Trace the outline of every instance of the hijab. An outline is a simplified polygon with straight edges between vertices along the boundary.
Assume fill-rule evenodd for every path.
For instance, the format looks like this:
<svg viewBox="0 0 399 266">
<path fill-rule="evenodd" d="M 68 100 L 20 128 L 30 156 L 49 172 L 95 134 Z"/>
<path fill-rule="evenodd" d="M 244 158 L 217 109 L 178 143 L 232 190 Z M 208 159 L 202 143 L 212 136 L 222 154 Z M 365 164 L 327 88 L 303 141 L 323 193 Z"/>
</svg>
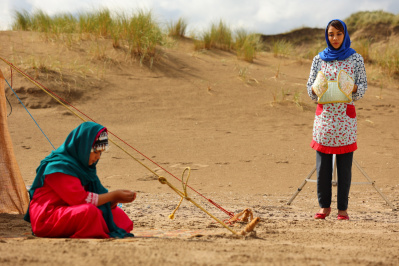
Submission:
<svg viewBox="0 0 399 266">
<path fill-rule="evenodd" d="M 328 36 L 328 26 L 333 20 L 330 21 L 327 26 L 325 32 L 325 38 L 327 43 L 327 47 L 323 51 L 319 53 L 320 58 L 325 61 L 342 60 L 343 60 L 347 58 L 353 54 L 357 52 L 349 46 L 352 44 L 348 33 L 346 24 L 342 21 L 338 19 L 334 19 L 337 20 L 341 23 L 344 28 L 344 39 L 342 44 L 341 47 L 337 50 L 333 47 L 329 41 Z"/>
<path fill-rule="evenodd" d="M 36 170 L 36 176 L 29 191 L 30 200 L 32 198 L 36 189 L 42 187 L 44 183 L 45 176 L 54 173 L 61 173 L 73 176 L 79 178 L 83 186 L 86 186 L 88 191 L 99 194 L 107 193 L 108 191 L 101 183 L 96 172 L 96 162 L 89 166 L 89 159 L 93 144 L 100 133 L 107 128 L 93 122 L 84 122 L 72 131 L 67 137 L 63 144 L 44 159 L 41 162 L 39 166 Z M 133 234 L 128 233 L 124 230 L 116 226 L 113 219 L 110 202 L 97 207 L 102 211 L 104 219 L 108 227 L 110 237 L 122 238 L 126 236 L 133 236 Z M 30 223 L 29 209 L 23 218 Z"/>
</svg>

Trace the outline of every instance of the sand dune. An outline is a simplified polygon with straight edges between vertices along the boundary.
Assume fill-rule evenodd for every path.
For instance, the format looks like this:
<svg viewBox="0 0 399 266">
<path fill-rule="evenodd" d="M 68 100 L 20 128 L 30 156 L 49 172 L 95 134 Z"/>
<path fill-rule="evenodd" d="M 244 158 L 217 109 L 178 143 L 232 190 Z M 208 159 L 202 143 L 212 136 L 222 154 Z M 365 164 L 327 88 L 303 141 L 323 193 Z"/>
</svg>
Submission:
<svg viewBox="0 0 399 266">
<path fill-rule="evenodd" d="M 59 43 L 46 43 L 35 33 L 1 32 L 0 54 L 24 68 L 31 75 L 99 123 L 103 125 L 156 163 L 152 163 L 133 150 L 128 150 L 141 161 L 176 185 L 181 184 L 162 169 L 180 178 L 185 166 L 192 169 L 189 185 L 234 214 L 250 207 L 261 220 L 254 233 L 244 237 L 234 236 L 188 202 L 184 202 L 172 221 L 167 218 L 179 202 L 179 196 L 158 181 L 154 175 L 114 146 L 102 158 L 98 166 L 98 174 L 108 189 L 126 188 L 138 191 L 137 201 L 121 206 L 135 223 L 136 238 L 120 240 L 92 240 L 44 239 L 31 236 L 30 227 L 20 216 L 0 214 L 0 264 L 5 265 L 52 265 L 60 263 L 73 265 L 184 264 L 201 265 L 240 264 L 323 265 L 345 264 L 356 265 L 394 265 L 398 263 L 399 233 L 398 213 L 392 210 L 370 185 L 352 186 L 348 211 L 352 221 L 336 221 L 336 211 L 324 221 L 313 220 L 314 213 L 318 211 L 315 183 L 308 183 L 290 206 L 286 204 L 315 164 L 315 153 L 310 147 L 315 106 L 305 92 L 311 61 L 275 57 L 268 53 L 261 53 L 252 65 L 238 60 L 233 53 L 218 51 L 195 52 L 190 40 L 179 41 L 174 47 L 164 49 L 161 57 L 151 70 L 137 62 L 123 59 L 123 53 L 109 46 L 108 59 L 98 59 L 87 53 L 91 43 L 83 41 L 80 47 L 68 48 Z M 399 133 L 398 115 L 399 84 L 394 82 L 381 89 L 369 75 L 369 87 L 364 99 L 356 103 L 358 119 L 358 148 L 354 157 L 391 202 L 398 208 Z M 19 167 L 26 184 L 31 184 L 35 175 L 35 169 L 52 148 L 8 88 L 6 92 L 14 109 L 9 119 L 9 126 Z M 40 92 L 20 76 L 13 77 L 14 88 L 53 144 L 58 147 L 65 138 L 81 121 L 64 108 Z M 221 220 L 229 217 L 190 189 L 188 194 Z M 354 167 L 354 182 L 366 181 L 362 174 Z M 30 57 L 48 68 L 32 68 Z M 9 79 L 10 72 L 6 65 L 0 64 L 2 70 Z M 240 231 L 246 224 L 237 223 L 232 229 Z"/>
</svg>

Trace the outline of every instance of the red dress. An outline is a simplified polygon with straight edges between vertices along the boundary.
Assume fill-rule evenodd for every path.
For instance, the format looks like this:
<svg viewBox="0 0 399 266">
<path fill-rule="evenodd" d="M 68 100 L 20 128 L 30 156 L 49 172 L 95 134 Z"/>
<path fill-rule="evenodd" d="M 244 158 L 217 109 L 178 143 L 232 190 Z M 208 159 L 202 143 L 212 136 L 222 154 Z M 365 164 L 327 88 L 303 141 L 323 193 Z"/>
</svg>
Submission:
<svg viewBox="0 0 399 266">
<path fill-rule="evenodd" d="M 45 176 L 43 187 L 36 189 L 30 204 L 29 211 L 33 233 L 37 236 L 42 237 L 103 238 L 109 238 L 109 231 L 100 209 L 96 205 L 97 194 L 86 191 L 77 177 L 72 176 L 60 173 L 56 173 Z M 133 223 L 121 208 L 115 206 L 112 211 L 114 222 L 118 227 L 123 229 L 128 232 L 133 231 Z"/>
</svg>

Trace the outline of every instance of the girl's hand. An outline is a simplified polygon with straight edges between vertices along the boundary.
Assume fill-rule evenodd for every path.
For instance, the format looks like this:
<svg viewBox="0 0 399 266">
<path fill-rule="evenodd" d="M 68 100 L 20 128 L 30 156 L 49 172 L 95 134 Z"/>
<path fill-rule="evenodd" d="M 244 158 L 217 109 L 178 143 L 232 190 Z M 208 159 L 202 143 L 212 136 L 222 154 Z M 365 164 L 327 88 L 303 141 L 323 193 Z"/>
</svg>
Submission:
<svg viewBox="0 0 399 266">
<path fill-rule="evenodd" d="M 312 94 L 315 95 L 316 95 L 315 91 L 313 90 L 313 86 L 311 89 L 312 90 Z"/>
</svg>

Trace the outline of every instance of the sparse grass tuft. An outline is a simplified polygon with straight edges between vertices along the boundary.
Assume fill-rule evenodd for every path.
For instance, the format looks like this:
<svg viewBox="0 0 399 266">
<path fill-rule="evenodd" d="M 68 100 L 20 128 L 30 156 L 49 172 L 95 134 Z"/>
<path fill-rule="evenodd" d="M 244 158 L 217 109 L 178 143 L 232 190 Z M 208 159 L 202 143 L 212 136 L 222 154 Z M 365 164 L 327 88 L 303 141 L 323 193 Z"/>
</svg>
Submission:
<svg viewBox="0 0 399 266">
<path fill-rule="evenodd" d="M 370 54 L 370 47 L 371 43 L 370 39 L 360 39 L 353 43 L 352 47 L 356 50 L 357 53 L 361 54 L 364 59 L 365 62 L 369 62 L 371 61 Z"/>
<path fill-rule="evenodd" d="M 168 34 L 170 36 L 176 38 L 184 37 L 186 33 L 187 25 L 186 20 L 182 18 L 178 18 L 180 19 L 176 22 L 171 21 L 167 26 Z"/>
<path fill-rule="evenodd" d="M 302 58 L 311 60 L 320 52 L 325 49 L 326 45 L 325 41 L 317 43 L 316 43 L 312 45 L 307 48 L 306 48 L 305 52 L 301 54 L 301 56 Z"/>
<path fill-rule="evenodd" d="M 388 43 L 383 46 L 384 47 L 379 47 L 375 49 L 372 49 L 371 56 L 371 58 L 372 62 L 379 66 L 388 78 L 394 78 L 399 76 L 399 49 L 396 44 L 394 46 L 393 44 L 388 42 Z"/>
<path fill-rule="evenodd" d="M 218 49 L 225 50 L 230 50 L 232 46 L 232 32 L 230 28 L 221 20 L 220 19 L 219 24 L 212 24 L 211 29 L 211 46 Z"/>
<path fill-rule="evenodd" d="M 196 50 L 205 49 L 209 49 L 213 48 L 227 51 L 231 50 L 233 44 L 232 37 L 232 31 L 222 20 L 217 24 L 212 23 L 210 29 L 201 33 L 199 37 L 195 36 L 193 37 L 196 39 L 198 38 L 197 42 L 194 43 Z"/>
<path fill-rule="evenodd" d="M 156 46 L 162 43 L 163 37 L 161 30 L 158 24 L 154 19 L 152 13 L 149 11 L 139 10 L 129 19 L 123 19 L 123 21 L 127 21 L 127 23 L 121 25 L 122 29 L 121 33 L 122 38 L 126 40 L 128 44 L 131 56 L 137 56 L 140 60 L 140 64 L 143 64 L 143 62 L 148 60 L 150 62 L 150 66 L 152 66 L 156 55 Z"/>
<path fill-rule="evenodd" d="M 236 31 L 235 43 L 235 47 L 237 55 L 237 57 L 244 60 L 249 62 L 253 62 L 254 58 L 256 58 L 257 53 L 261 50 L 262 46 L 262 45 L 259 34 L 249 34 L 246 30 L 242 29 L 240 29 Z"/>
<path fill-rule="evenodd" d="M 282 40 L 278 40 L 273 42 L 273 46 L 272 48 L 273 54 L 275 57 L 282 56 L 289 56 L 292 52 L 294 48 L 292 44 L 288 41 Z"/>
</svg>

